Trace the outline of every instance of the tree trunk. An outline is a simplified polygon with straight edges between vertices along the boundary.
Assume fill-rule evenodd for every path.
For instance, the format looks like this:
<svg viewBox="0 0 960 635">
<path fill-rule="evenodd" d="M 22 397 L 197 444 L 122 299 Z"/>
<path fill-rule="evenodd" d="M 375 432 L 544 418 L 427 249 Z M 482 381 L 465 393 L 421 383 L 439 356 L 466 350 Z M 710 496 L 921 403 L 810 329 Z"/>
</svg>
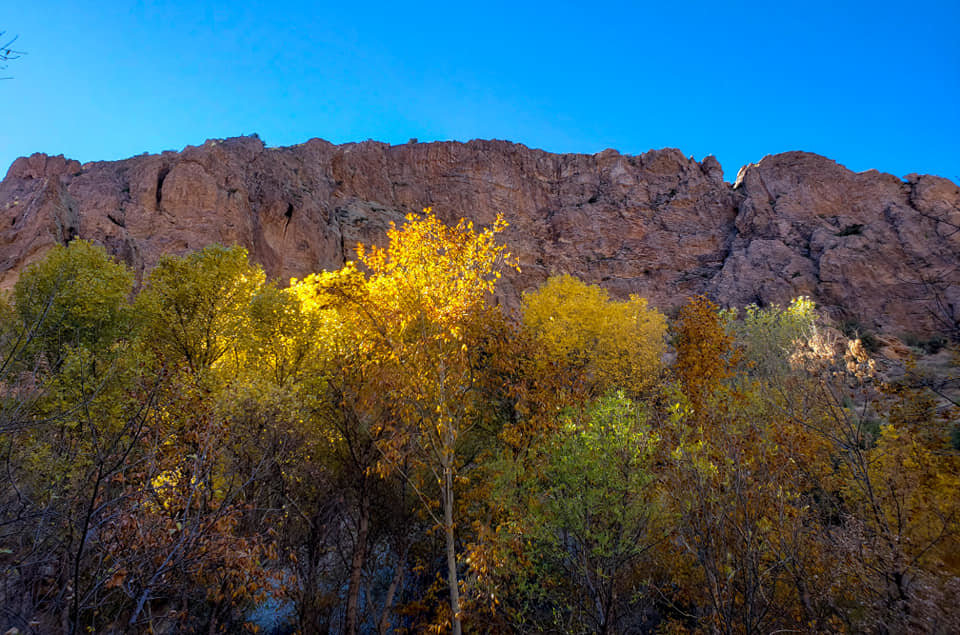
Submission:
<svg viewBox="0 0 960 635">
<path fill-rule="evenodd" d="M 358 608 L 362 569 L 364 564 L 366 545 L 368 539 L 370 506 L 366 484 L 364 482 L 360 489 L 361 494 L 359 516 L 358 531 L 353 552 L 349 585 L 346 615 L 348 635 L 356 635 L 358 626 Z"/>
<path fill-rule="evenodd" d="M 397 562 L 396 570 L 387 591 L 383 609 L 378 626 L 378 633 L 381 635 L 386 635 L 390 629 L 390 615 L 392 606 L 396 592 L 403 578 L 405 564 L 402 559 Z"/>
<path fill-rule="evenodd" d="M 453 472 L 452 465 L 448 464 L 443 467 L 444 475 L 443 502 L 444 524 L 446 543 L 450 604 L 452 616 L 452 635 L 461 635 L 461 629 L 458 580 L 456 564 L 456 556 L 453 517 L 453 506 L 454 502 L 453 489 Z"/>
</svg>

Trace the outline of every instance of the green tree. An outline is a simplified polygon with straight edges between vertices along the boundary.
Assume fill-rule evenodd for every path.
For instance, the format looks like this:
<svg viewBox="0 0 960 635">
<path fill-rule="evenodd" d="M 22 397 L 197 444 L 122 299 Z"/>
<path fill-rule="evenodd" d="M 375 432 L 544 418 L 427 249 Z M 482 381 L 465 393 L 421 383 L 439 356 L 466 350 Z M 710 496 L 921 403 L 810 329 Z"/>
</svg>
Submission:
<svg viewBox="0 0 960 635">
<path fill-rule="evenodd" d="M 82 240 L 74 240 L 67 246 L 55 246 L 43 260 L 28 267 L 22 274 L 14 287 L 13 298 L 23 327 L 32 333 L 33 342 L 45 353 L 47 363 L 52 369 L 60 364 L 70 347 L 84 347 L 92 351 L 101 351 L 128 331 L 130 315 L 128 300 L 132 288 L 133 276 L 129 269 L 110 258 L 103 248 Z"/>
<path fill-rule="evenodd" d="M 536 460 L 526 456 L 520 461 L 510 452 L 491 470 L 495 484 L 489 498 L 499 509 L 496 529 L 486 535 L 487 545 L 478 545 L 471 559 L 484 591 L 498 599 L 500 610 L 508 610 L 510 617 L 525 628 L 558 629 L 568 632 L 623 632 L 642 622 L 646 589 L 644 567 L 651 547 L 662 537 L 657 517 L 658 493 L 654 481 L 653 464 L 659 439 L 647 424 L 642 407 L 619 393 L 591 402 L 580 415 L 565 414 L 556 433 L 545 440 L 538 450 Z"/>
<path fill-rule="evenodd" d="M 789 360 L 796 350 L 814 334 L 818 318 L 813 301 L 805 297 L 794 298 L 786 308 L 775 303 L 763 308 L 753 305 L 746 306 L 741 313 L 734 309 L 721 313 L 726 329 L 733 335 L 741 352 L 740 362 L 744 366 L 745 374 L 766 382 L 775 382 L 794 372 Z"/>
<path fill-rule="evenodd" d="M 240 247 L 225 247 L 214 245 L 185 256 L 163 256 L 151 272 L 136 302 L 136 308 L 141 317 L 144 340 L 168 361 L 186 365 L 190 372 L 198 374 L 210 368 L 238 343 L 243 334 L 248 307 L 266 279 L 261 267 L 249 264 L 246 250 Z"/>
</svg>

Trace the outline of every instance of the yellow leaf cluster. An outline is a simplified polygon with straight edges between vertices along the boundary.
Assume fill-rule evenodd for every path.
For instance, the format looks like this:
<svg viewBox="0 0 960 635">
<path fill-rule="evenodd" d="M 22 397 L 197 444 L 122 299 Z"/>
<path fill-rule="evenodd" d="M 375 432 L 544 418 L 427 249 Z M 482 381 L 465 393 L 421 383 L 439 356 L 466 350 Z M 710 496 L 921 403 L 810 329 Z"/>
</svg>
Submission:
<svg viewBox="0 0 960 635">
<path fill-rule="evenodd" d="M 657 377 L 665 350 L 666 319 L 660 312 L 649 307 L 645 299 L 634 296 L 623 302 L 611 299 L 607 291 L 596 285 L 588 284 L 568 275 L 551 277 L 536 292 L 524 294 L 522 312 L 523 325 L 536 341 L 540 360 L 581 379 L 590 394 L 600 394 L 617 388 L 638 391 L 650 386 Z"/>
</svg>

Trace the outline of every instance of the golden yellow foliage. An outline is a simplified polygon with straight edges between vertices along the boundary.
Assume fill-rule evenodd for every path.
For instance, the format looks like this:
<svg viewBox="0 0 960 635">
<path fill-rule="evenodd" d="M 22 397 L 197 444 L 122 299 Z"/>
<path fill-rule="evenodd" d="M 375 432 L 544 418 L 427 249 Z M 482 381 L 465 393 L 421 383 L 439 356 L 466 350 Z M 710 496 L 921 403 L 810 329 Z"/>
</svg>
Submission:
<svg viewBox="0 0 960 635">
<path fill-rule="evenodd" d="M 407 216 L 407 224 L 401 228 L 392 225 L 387 235 L 389 243 L 386 248 L 373 247 L 369 251 L 358 245 L 358 260 L 372 272 L 371 291 L 390 308 L 404 312 L 413 312 L 431 323 L 448 329 L 450 336 L 456 337 L 456 324 L 469 311 L 482 305 L 493 291 L 503 265 L 516 266 L 515 260 L 493 238 L 508 225 L 499 214 L 492 227 L 479 231 L 475 230 L 472 222 L 462 219 L 454 226 L 445 225 L 427 207 L 422 217 L 412 214 Z"/>
<path fill-rule="evenodd" d="M 524 294 L 522 324 L 532 335 L 539 350 L 535 352 L 540 360 L 563 372 L 571 383 L 583 385 L 588 396 L 594 396 L 618 388 L 636 392 L 650 386 L 657 376 L 665 349 L 666 319 L 660 312 L 649 307 L 645 299 L 632 295 L 626 302 L 610 299 L 608 292 L 596 285 L 588 284 L 568 275 L 551 277 L 536 292 Z"/>
<path fill-rule="evenodd" d="M 675 328 L 676 334 L 675 346 L 677 351 L 676 372 L 684 392 L 698 417 L 704 416 L 706 403 L 718 389 L 723 381 L 732 376 L 737 359 L 733 336 L 726 331 L 717 306 L 702 295 L 693 298 L 680 310 Z"/>
<path fill-rule="evenodd" d="M 408 215 L 404 227 L 390 227 L 387 247 L 358 248 L 359 267 L 351 262 L 339 271 L 311 276 L 293 286 L 307 313 L 331 309 L 336 312 L 345 345 L 340 349 L 354 351 L 342 361 L 355 366 L 361 376 L 376 378 L 375 392 L 368 393 L 369 411 L 380 413 L 370 421 L 370 432 L 379 453 L 381 474 L 402 472 L 424 504 L 424 510 L 444 530 L 453 632 L 460 632 L 460 611 L 454 526 L 455 491 L 464 441 L 478 422 L 489 416 L 481 401 L 483 383 L 480 360 L 490 354 L 489 347 L 502 344 L 491 340 L 504 320 L 502 314 L 488 303 L 503 267 L 517 264 L 494 238 L 507 224 L 499 215 L 492 227 L 477 231 L 467 220 L 448 227 L 427 208 L 422 215 Z"/>
</svg>

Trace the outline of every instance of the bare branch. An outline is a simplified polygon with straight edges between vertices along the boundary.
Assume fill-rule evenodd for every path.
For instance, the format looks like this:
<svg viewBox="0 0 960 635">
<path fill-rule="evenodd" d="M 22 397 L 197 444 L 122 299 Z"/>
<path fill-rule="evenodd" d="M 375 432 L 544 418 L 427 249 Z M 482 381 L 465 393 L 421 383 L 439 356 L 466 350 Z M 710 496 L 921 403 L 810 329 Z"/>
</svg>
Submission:
<svg viewBox="0 0 960 635">
<path fill-rule="evenodd" d="M 12 47 L 19 36 L 16 35 L 8 39 L 5 37 L 6 31 L 0 31 L 0 71 L 6 70 L 7 66 L 6 62 L 18 59 L 27 53 L 13 48 Z M 12 77 L 0 77 L 0 80 L 5 79 L 12 79 Z"/>
</svg>

